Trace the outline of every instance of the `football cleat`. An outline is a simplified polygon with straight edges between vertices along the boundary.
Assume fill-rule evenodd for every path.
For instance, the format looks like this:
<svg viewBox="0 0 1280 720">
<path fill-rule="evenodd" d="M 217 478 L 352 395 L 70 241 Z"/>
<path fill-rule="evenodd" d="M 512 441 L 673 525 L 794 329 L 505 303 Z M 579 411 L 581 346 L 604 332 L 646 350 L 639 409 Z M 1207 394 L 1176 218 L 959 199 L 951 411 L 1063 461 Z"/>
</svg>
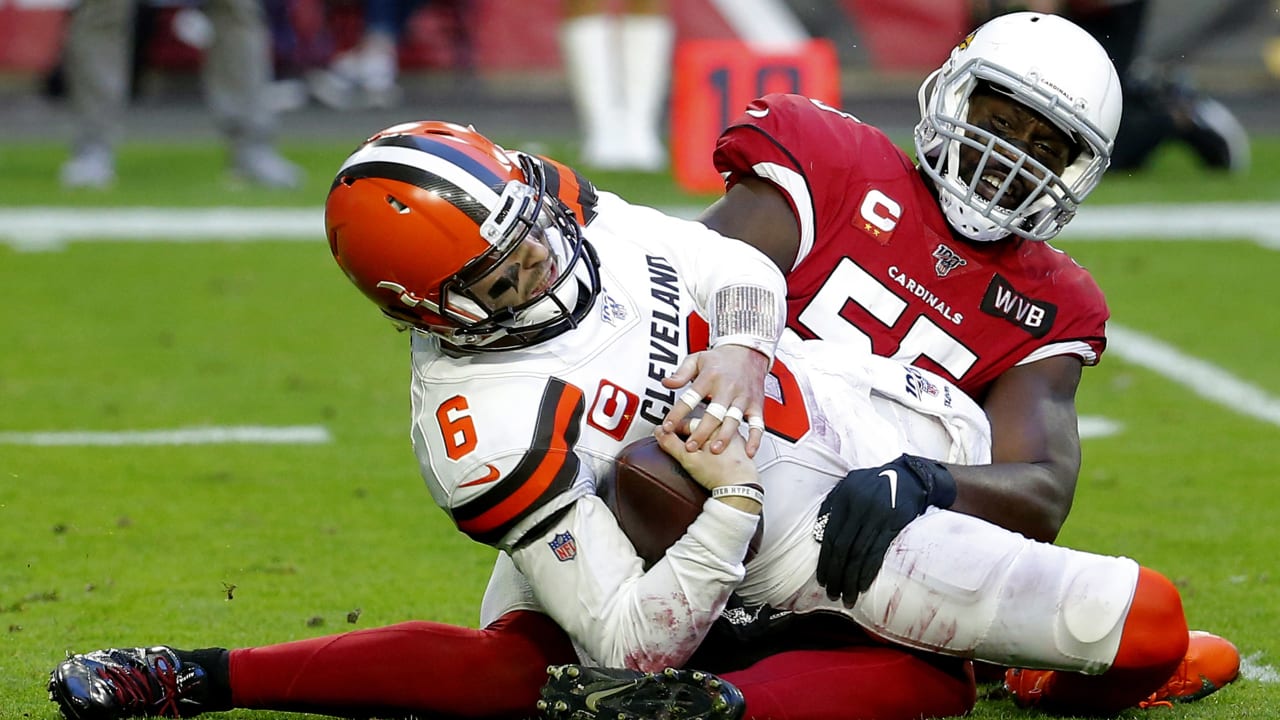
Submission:
<svg viewBox="0 0 1280 720">
<path fill-rule="evenodd" d="M 1037 670 L 1021 668 L 1010 668 L 1005 672 L 1004 683 L 1004 688 L 1010 695 L 1017 706 L 1024 708 L 1037 706 L 1041 703 L 1045 696 L 1046 691 L 1051 687 L 1058 671 L 1048 670 Z"/>
<path fill-rule="evenodd" d="M 1187 653 L 1168 681 L 1146 699 L 1137 704 L 1139 708 L 1170 707 L 1175 702 L 1188 702 L 1201 699 L 1235 680 L 1239 675 L 1240 656 L 1236 647 L 1228 640 L 1204 631 L 1190 631 Z M 1050 693 L 1057 671 L 1013 668 L 1006 672 L 1004 686 L 1019 707 L 1029 707 L 1041 704 Z"/>
<path fill-rule="evenodd" d="M 540 717 L 546 720 L 593 720 L 597 718 L 612 720 L 740 720 L 745 713 L 745 702 L 740 691 L 731 684 L 709 673 L 669 668 L 657 674 L 620 669 L 594 668 L 577 665 L 562 665 L 548 667 L 549 679 L 543 687 L 537 706 Z"/>
<path fill-rule="evenodd" d="M 205 670 L 196 664 L 182 664 L 173 650 L 163 646 L 146 648 L 106 649 L 70 656 L 52 671 L 48 686 L 51 700 L 56 703 L 67 720 L 113 720 L 138 717 L 191 717 L 209 708 L 203 702 L 207 687 Z"/>
<path fill-rule="evenodd" d="M 1169 706 L 1173 702 L 1187 702 L 1201 699 L 1237 679 L 1240 666 L 1240 654 L 1234 644 L 1222 637 L 1203 631 L 1189 631 L 1189 643 L 1186 655 L 1169 680 L 1146 700 L 1140 703 L 1140 707 Z"/>
</svg>

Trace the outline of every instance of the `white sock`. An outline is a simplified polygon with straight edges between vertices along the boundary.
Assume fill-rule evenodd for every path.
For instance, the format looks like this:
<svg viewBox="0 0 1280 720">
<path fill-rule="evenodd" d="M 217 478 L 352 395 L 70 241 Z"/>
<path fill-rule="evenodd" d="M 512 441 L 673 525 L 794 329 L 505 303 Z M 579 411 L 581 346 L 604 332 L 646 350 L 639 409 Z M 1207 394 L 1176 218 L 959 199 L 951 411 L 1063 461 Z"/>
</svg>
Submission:
<svg viewBox="0 0 1280 720">
<path fill-rule="evenodd" d="M 641 146 L 636 148 L 639 157 L 652 155 L 654 147 L 662 154 L 662 124 L 670 76 L 675 29 L 670 19 L 663 14 L 635 14 L 623 16 L 621 26 L 621 39 L 624 104 L 629 142 Z M 665 161 L 664 157 L 658 159 L 660 163 Z"/>
<path fill-rule="evenodd" d="M 590 162 L 598 159 L 591 156 L 603 152 L 608 155 L 613 152 L 607 148 L 621 146 L 624 120 L 621 74 L 617 50 L 616 26 L 609 14 L 595 14 L 571 18 L 562 24 L 560 37 L 565 66 L 584 138 L 584 159 Z"/>
</svg>

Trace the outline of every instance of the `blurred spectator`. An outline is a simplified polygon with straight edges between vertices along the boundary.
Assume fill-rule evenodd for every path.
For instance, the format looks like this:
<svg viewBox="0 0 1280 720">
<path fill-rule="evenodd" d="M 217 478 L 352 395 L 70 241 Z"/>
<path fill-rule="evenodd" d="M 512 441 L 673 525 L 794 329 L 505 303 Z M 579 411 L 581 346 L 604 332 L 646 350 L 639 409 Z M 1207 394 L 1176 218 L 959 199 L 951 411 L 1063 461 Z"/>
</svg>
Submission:
<svg viewBox="0 0 1280 720">
<path fill-rule="evenodd" d="M 275 80 L 273 93 L 276 97 L 277 107 L 283 110 L 292 110 L 306 105 L 311 97 L 304 78 L 307 73 L 326 65 L 335 50 L 329 26 L 326 0 L 263 0 L 270 26 Z"/>
<path fill-rule="evenodd" d="M 978 21 L 1014 10 L 1026 10 L 1061 14 L 1071 19 L 1095 36 L 1111 57 L 1121 78 L 1124 109 L 1111 164 L 1113 169 L 1136 170 L 1143 168 L 1157 148 L 1169 141 L 1185 142 L 1206 167 L 1234 172 L 1247 171 L 1250 158 L 1248 135 L 1236 118 L 1222 103 L 1198 92 L 1178 69 L 1138 57 L 1146 16 L 1148 0 L 1032 0 L 1028 2 L 1006 2 L 1002 0 L 974 0 L 972 7 Z"/>
<path fill-rule="evenodd" d="M 264 187 L 293 188 L 301 183 L 301 170 L 278 154 L 272 143 L 278 120 L 266 97 L 271 77 L 271 58 L 267 26 L 260 0 L 209 0 L 187 16 L 185 32 L 207 45 L 202 71 L 204 95 L 212 115 L 228 139 L 232 174 L 245 181 Z M 130 55 L 133 44 L 135 0 L 84 0 L 73 10 L 64 51 L 64 70 L 67 89 L 77 127 L 71 159 L 61 168 L 61 181 L 65 187 L 105 187 L 115 181 L 115 145 L 118 141 L 129 87 Z"/>
<path fill-rule="evenodd" d="M 670 73 L 674 31 L 665 0 L 622 0 L 620 14 L 610 13 L 606 0 L 567 0 L 560 44 L 583 135 L 582 162 L 602 169 L 660 170 L 668 160 L 661 135 L 661 121 Z"/>
<path fill-rule="evenodd" d="M 132 46 L 129 53 L 128 85 L 127 96 L 130 101 L 137 100 L 145 63 L 146 45 L 151 39 L 156 22 L 157 9 L 149 3 L 137 3 L 134 8 L 133 17 Z M 64 99 L 67 95 L 65 72 L 65 53 L 63 53 L 44 78 L 42 90 L 46 96 L 52 99 Z"/>
<path fill-rule="evenodd" d="M 336 109 L 384 108 L 398 106 L 403 94 L 397 82 L 399 62 L 398 48 L 412 14 L 423 4 L 424 0 L 364 0 L 364 32 L 355 46 L 337 55 L 329 67 L 309 74 L 308 83 L 312 94 L 319 102 Z"/>
<path fill-rule="evenodd" d="M 329 26 L 327 4 L 326 0 L 262 0 L 268 16 L 273 54 L 275 60 L 277 77 L 296 77 L 311 69 L 323 66 L 334 53 L 334 43 Z"/>
</svg>

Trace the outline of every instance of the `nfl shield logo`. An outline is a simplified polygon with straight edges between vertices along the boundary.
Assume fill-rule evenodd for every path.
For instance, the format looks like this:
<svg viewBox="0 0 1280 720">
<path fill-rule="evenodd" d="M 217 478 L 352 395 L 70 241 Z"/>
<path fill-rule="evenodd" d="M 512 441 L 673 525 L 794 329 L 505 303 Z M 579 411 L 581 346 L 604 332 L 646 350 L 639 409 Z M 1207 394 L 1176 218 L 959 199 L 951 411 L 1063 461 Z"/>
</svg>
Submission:
<svg viewBox="0 0 1280 720">
<path fill-rule="evenodd" d="M 563 561 L 573 560 L 576 556 L 576 542 L 571 533 L 567 532 L 558 534 L 549 542 L 549 546 L 555 554 L 558 560 Z"/>
<path fill-rule="evenodd" d="M 935 271 L 938 277 L 944 277 L 957 268 L 962 267 L 968 264 L 966 260 L 958 255 L 955 251 L 943 244 L 939 244 L 931 256 L 937 260 L 935 267 Z"/>
</svg>

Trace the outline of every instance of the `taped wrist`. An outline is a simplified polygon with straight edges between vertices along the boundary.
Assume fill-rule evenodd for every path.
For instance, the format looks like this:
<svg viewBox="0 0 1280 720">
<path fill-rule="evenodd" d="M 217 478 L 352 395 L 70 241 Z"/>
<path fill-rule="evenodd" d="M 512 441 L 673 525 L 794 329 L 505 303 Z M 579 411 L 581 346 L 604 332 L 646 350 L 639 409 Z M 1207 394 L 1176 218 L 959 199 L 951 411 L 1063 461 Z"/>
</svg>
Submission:
<svg viewBox="0 0 1280 720">
<path fill-rule="evenodd" d="M 782 298 L 772 289 L 755 285 L 730 285 L 716 292 L 712 299 L 709 346 L 714 347 L 724 344 L 741 345 L 761 352 L 772 362 L 777 343 L 783 330 L 785 321 L 785 311 Z"/>
</svg>

